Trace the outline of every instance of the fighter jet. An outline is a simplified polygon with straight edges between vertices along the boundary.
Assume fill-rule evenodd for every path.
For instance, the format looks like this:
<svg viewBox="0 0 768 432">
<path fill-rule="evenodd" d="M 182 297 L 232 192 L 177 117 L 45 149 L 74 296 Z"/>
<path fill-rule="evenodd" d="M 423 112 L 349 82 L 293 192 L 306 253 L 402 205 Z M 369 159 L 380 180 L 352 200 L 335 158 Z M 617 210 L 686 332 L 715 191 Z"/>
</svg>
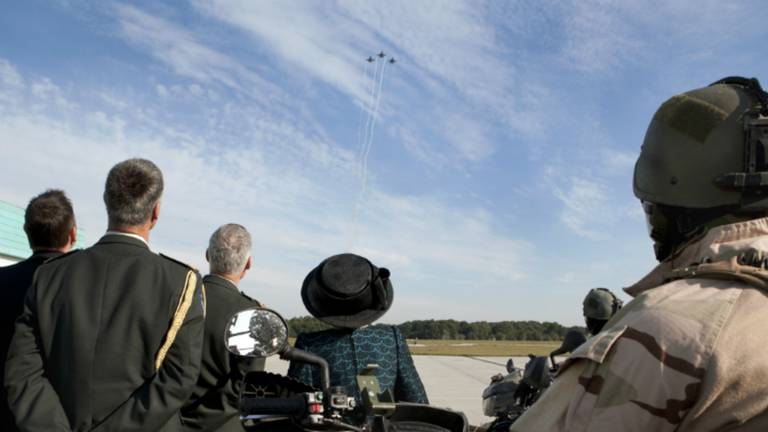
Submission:
<svg viewBox="0 0 768 432">
<path fill-rule="evenodd" d="M 390 57 L 389 63 L 392 64 L 396 63 L 396 60 L 393 56 L 391 59 Z"/>
<path fill-rule="evenodd" d="M 385 56 L 385 54 L 382 50 L 378 55 L 379 58 L 384 58 Z"/>
<path fill-rule="evenodd" d="M 369 56 L 367 60 L 367 62 L 371 63 L 374 62 L 374 58 L 370 56 Z"/>
</svg>

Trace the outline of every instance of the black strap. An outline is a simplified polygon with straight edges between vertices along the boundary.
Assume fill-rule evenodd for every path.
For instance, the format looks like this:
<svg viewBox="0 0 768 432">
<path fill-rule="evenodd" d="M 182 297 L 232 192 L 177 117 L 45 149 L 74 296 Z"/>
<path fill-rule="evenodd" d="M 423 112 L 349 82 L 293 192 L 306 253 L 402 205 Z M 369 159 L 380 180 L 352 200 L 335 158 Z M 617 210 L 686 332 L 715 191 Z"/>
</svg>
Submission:
<svg viewBox="0 0 768 432">
<path fill-rule="evenodd" d="M 672 274 L 666 281 L 695 278 L 736 281 L 744 283 L 768 293 L 768 290 L 768 256 L 763 252 L 753 248 L 721 261 L 701 263 L 673 270 Z"/>
<path fill-rule="evenodd" d="M 768 93 L 765 92 L 756 78 L 748 78 L 737 76 L 729 76 L 710 84 L 710 86 L 719 84 L 736 85 L 743 87 L 756 97 L 760 105 L 760 114 L 764 116 L 768 116 Z"/>
</svg>

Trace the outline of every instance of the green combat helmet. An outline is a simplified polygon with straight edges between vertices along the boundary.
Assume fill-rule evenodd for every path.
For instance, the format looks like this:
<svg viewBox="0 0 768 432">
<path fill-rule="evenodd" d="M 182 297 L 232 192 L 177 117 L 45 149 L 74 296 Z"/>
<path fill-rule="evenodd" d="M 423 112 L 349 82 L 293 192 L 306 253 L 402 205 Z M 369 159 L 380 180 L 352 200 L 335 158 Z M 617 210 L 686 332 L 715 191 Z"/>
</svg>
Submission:
<svg viewBox="0 0 768 432">
<path fill-rule="evenodd" d="M 607 321 L 623 306 L 623 302 L 610 291 L 606 288 L 595 288 L 590 290 L 583 302 L 583 312 L 588 330 L 593 335 L 599 333 Z"/>
<path fill-rule="evenodd" d="M 634 193 L 642 202 L 657 259 L 661 261 L 675 254 L 686 244 L 715 226 L 761 217 L 768 212 L 768 96 L 755 78 L 728 77 L 709 86 L 674 96 L 661 105 L 650 123 L 634 173 Z"/>
</svg>

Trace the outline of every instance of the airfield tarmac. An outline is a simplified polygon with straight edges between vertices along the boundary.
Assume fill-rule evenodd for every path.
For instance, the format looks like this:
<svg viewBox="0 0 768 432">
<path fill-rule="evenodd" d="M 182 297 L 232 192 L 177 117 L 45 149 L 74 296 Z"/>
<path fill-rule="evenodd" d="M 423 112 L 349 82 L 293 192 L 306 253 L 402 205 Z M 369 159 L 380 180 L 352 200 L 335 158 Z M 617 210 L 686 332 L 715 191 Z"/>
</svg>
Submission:
<svg viewBox="0 0 768 432">
<path fill-rule="evenodd" d="M 444 407 L 463 412 L 473 426 L 492 421 L 492 417 L 487 417 L 483 414 L 481 393 L 490 382 L 490 377 L 498 373 L 505 373 L 505 365 L 508 357 L 474 357 L 452 356 L 434 356 L 421 355 L 413 357 L 417 369 L 425 386 L 430 403 L 435 406 Z M 270 372 L 283 374 L 287 373 L 288 363 L 276 357 L 267 358 L 266 368 Z M 528 357 L 513 357 L 516 367 L 523 367 L 527 361 Z"/>
</svg>

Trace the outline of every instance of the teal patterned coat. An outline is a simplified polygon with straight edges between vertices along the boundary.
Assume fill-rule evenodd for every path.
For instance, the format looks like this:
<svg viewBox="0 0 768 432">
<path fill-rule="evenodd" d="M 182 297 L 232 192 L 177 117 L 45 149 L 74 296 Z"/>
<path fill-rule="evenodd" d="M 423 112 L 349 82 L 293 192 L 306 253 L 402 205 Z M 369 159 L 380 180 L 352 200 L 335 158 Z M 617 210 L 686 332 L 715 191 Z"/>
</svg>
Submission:
<svg viewBox="0 0 768 432">
<path fill-rule="evenodd" d="M 330 382 L 332 386 L 346 386 L 349 395 L 356 398 L 359 407 L 363 405 L 356 384 L 356 377 L 368 364 L 375 363 L 379 365 L 377 375 L 382 391 L 390 388 L 397 402 L 428 403 L 426 393 L 413 361 L 404 337 L 397 327 L 388 325 L 374 325 L 353 330 L 349 329 L 333 329 L 317 332 L 300 334 L 296 340 L 295 347 L 318 355 L 326 359 L 330 367 Z M 305 363 L 291 362 L 288 373 L 289 376 L 316 387 L 320 388 L 320 377 L 319 368 Z"/>
</svg>

